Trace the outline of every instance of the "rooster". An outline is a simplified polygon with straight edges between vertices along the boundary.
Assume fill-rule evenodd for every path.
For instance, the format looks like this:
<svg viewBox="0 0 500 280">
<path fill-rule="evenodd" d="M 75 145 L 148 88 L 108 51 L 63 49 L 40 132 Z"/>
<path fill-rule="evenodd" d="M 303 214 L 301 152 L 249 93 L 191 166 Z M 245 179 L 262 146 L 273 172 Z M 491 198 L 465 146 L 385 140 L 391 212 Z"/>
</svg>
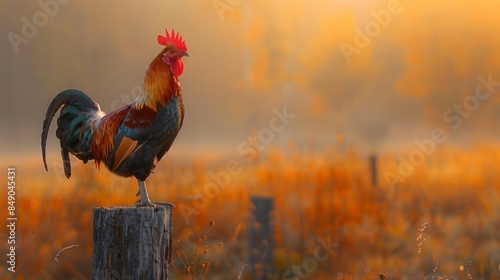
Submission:
<svg viewBox="0 0 500 280">
<path fill-rule="evenodd" d="M 43 130 L 41 136 L 42 156 L 45 169 L 48 171 L 46 160 L 46 143 L 50 125 L 55 114 L 61 108 L 57 124 L 56 136 L 60 139 L 61 152 L 65 176 L 70 179 L 71 174 L 70 153 L 85 163 L 92 159 L 98 169 L 102 163 L 112 172 L 120 176 L 136 178 L 139 186 L 136 196 L 140 195 L 140 199 L 136 202 L 136 206 L 155 206 L 150 201 L 146 187 L 145 181 L 155 168 L 158 162 L 169 150 L 183 124 L 184 108 L 181 89 L 178 78 L 183 72 L 184 66 L 182 57 L 189 56 L 185 42 L 173 29 L 170 35 L 166 29 L 166 36 L 159 35 L 157 39 L 159 44 L 166 47 L 153 59 L 146 71 L 139 96 L 131 103 L 106 114 L 101 110 L 99 105 L 83 92 L 75 89 L 69 89 L 61 92 L 53 99 L 48 108 L 43 125 Z"/>
</svg>

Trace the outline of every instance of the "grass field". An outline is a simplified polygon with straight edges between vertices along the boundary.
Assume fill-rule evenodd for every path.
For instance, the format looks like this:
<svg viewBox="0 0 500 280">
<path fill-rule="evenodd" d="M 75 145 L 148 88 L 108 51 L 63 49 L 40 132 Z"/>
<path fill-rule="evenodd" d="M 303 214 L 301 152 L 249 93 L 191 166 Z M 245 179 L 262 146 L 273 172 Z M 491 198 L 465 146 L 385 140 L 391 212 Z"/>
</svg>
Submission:
<svg viewBox="0 0 500 280">
<path fill-rule="evenodd" d="M 172 279 L 251 279 L 248 257 L 252 250 L 248 245 L 249 228 L 261 226 L 250 222 L 250 196 L 272 197 L 275 206 L 271 216 L 273 232 L 272 249 L 273 255 L 271 279 L 379 279 L 379 274 L 384 273 L 388 279 L 500 279 L 500 148 L 478 147 L 470 150 L 445 148 L 437 150 L 401 182 L 390 188 L 386 180 L 387 171 L 398 175 L 399 155 L 409 155 L 404 151 L 399 154 L 378 155 L 378 186 L 372 185 L 368 158 L 359 156 L 352 150 L 341 152 L 325 149 L 320 155 L 302 152 L 291 147 L 287 150 L 274 150 L 249 161 L 241 160 L 228 176 L 223 176 L 231 159 L 212 161 L 197 159 L 180 163 L 166 158 L 147 182 L 151 200 L 172 202 L 178 206 L 174 211 L 174 245 L 171 269 Z M 1 250 L 4 261 L 0 262 L 0 271 L 4 279 L 91 279 L 92 235 L 92 207 L 135 203 L 136 180 L 115 177 L 106 170 L 97 171 L 92 166 L 74 163 L 73 177 L 69 180 L 63 178 L 59 163 L 51 162 L 49 174 L 43 170 L 41 160 L 37 157 L 16 166 L 16 211 L 18 218 L 16 230 L 16 273 L 6 271 L 8 230 L 1 230 Z M 218 180 L 223 181 L 215 191 L 206 196 L 204 186 Z M 0 218 L 6 222 L 7 209 L 0 209 Z M 6 191 L 1 192 L 2 205 L 6 205 Z M 257 274 L 265 264 L 257 264 L 254 268 Z M 323 245 L 326 241 L 334 245 L 327 249 Z"/>
</svg>

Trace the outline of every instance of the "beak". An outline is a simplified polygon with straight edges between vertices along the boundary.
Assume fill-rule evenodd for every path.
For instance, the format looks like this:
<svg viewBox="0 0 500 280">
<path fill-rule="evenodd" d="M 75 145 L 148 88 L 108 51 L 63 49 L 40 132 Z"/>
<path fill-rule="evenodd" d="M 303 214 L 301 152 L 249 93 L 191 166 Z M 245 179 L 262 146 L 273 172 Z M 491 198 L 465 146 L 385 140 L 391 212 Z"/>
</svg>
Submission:
<svg viewBox="0 0 500 280">
<path fill-rule="evenodd" d="M 185 56 L 190 57 L 190 55 L 186 50 L 184 53 L 183 51 L 180 55 L 180 57 L 181 57 Z"/>
</svg>

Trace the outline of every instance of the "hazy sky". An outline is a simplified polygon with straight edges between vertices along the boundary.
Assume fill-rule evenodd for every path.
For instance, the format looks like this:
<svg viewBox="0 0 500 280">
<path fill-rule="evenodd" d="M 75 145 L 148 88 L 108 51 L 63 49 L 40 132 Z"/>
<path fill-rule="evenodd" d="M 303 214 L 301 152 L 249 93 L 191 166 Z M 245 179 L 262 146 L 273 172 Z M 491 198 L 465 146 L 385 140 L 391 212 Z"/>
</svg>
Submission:
<svg viewBox="0 0 500 280">
<path fill-rule="evenodd" d="M 1 1 L 0 6 L 1 61 L 0 146 L 2 153 L 39 153 L 39 138 L 46 108 L 56 94 L 67 88 L 76 88 L 88 93 L 106 112 L 132 101 L 135 97 L 146 67 L 161 49 L 155 38 L 167 28 L 178 30 L 186 41 L 191 57 L 185 59 L 185 71 L 180 78 L 186 105 L 186 117 L 183 128 L 172 149 L 178 151 L 225 150 L 232 154 L 251 135 L 269 127 L 276 111 L 284 110 L 297 116 L 281 131 L 273 132 L 271 145 L 280 145 L 290 140 L 300 145 L 336 145 L 337 135 L 342 134 L 345 141 L 364 151 L 392 150 L 413 145 L 414 139 L 428 138 L 434 128 L 443 128 L 450 136 L 447 143 L 469 145 L 482 141 L 494 141 L 500 133 L 500 83 L 500 36 L 499 1 L 355 1 L 264 1 L 193 0 L 189 1 L 107 1 L 41 0 L 37 1 Z M 50 147 L 55 148 L 59 143 L 51 131 Z"/>
</svg>

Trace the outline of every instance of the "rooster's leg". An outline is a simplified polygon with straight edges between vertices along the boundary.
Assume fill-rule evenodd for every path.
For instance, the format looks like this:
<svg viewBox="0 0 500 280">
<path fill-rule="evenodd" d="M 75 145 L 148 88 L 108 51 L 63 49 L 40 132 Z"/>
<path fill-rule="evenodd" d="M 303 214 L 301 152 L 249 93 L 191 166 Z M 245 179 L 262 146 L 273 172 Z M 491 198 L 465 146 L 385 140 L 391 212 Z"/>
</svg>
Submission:
<svg viewBox="0 0 500 280">
<path fill-rule="evenodd" d="M 140 194 L 141 199 L 137 201 L 135 205 L 138 206 L 145 206 L 154 207 L 156 206 L 152 203 L 151 202 L 148 195 L 146 187 L 145 182 L 140 180 L 137 180 L 139 185 L 139 190 L 138 194 Z"/>
</svg>

